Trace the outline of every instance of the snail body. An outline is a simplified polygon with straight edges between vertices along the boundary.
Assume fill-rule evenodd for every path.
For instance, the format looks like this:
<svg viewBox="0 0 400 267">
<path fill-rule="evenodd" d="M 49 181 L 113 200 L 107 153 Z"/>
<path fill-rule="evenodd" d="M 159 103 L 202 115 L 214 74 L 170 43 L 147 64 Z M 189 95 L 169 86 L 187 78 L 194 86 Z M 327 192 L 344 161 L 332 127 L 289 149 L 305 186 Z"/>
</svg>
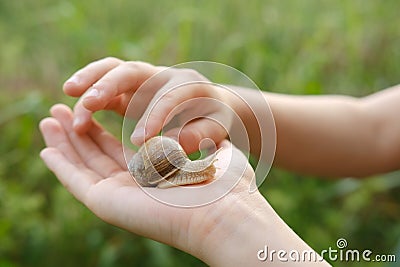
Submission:
<svg viewBox="0 0 400 267">
<path fill-rule="evenodd" d="M 218 151 L 204 159 L 193 161 L 190 160 L 178 142 L 170 138 L 162 136 L 157 136 L 150 139 L 142 145 L 137 153 L 133 156 L 128 165 L 129 171 L 141 186 L 150 187 L 167 188 L 175 186 L 194 184 L 200 183 L 213 178 L 216 170 L 214 165 Z"/>
</svg>

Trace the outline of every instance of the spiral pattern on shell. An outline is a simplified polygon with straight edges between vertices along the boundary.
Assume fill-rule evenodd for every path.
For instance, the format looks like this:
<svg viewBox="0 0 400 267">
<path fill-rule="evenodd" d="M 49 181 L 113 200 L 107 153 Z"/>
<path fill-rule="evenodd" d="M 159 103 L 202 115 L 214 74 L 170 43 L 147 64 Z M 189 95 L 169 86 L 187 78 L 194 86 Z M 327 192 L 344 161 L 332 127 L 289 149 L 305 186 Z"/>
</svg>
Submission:
<svg viewBox="0 0 400 267">
<path fill-rule="evenodd" d="M 137 153 L 133 156 L 128 165 L 129 170 L 139 185 L 147 187 L 169 188 L 169 187 L 192 184 L 197 184 L 213 178 L 216 171 L 214 164 L 218 151 L 204 159 L 193 161 L 190 160 L 178 142 L 170 138 L 162 136 L 157 136 L 150 139 L 142 145 Z"/>
</svg>

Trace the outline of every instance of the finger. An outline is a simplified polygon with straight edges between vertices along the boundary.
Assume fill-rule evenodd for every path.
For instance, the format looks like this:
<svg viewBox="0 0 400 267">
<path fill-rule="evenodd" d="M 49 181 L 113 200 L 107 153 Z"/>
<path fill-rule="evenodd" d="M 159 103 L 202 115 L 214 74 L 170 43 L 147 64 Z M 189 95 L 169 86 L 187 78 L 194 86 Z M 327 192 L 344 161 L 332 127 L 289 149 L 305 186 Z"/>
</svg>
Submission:
<svg viewBox="0 0 400 267">
<path fill-rule="evenodd" d="M 126 62 L 121 64 L 107 73 L 93 85 L 87 94 L 83 96 L 83 104 L 88 110 L 95 111 L 103 109 L 112 101 L 114 97 L 126 92 L 135 92 L 146 80 L 159 71 L 159 68 L 147 63 L 141 62 Z"/>
<path fill-rule="evenodd" d="M 81 96 L 84 92 L 109 71 L 117 66 L 123 62 L 122 60 L 116 58 L 108 57 L 103 59 L 93 62 L 89 64 L 72 75 L 64 84 L 63 89 L 66 94 L 75 97 Z"/>
<path fill-rule="evenodd" d="M 121 114 L 125 113 L 124 107 L 122 106 L 121 99 L 122 101 L 121 94 L 127 92 L 133 94 L 137 89 L 142 84 L 150 77 L 160 70 L 160 68 L 141 62 L 125 62 L 116 67 L 108 72 L 91 87 L 87 93 L 83 95 L 74 108 L 74 128 L 77 133 L 84 133 L 91 127 L 91 117 L 93 112 L 104 109 L 112 109 Z"/>
<path fill-rule="evenodd" d="M 226 138 L 227 132 L 225 128 L 221 124 L 216 121 L 212 119 L 205 118 L 201 118 L 188 123 L 181 129 L 175 128 L 165 133 L 164 135 L 169 136 L 175 139 L 179 140 L 179 142 L 185 151 L 189 154 L 199 150 L 199 146 L 200 142 L 204 139 L 209 139 L 213 140 L 216 145 Z"/>
<path fill-rule="evenodd" d="M 74 163 L 70 162 L 63 152 L 53 147 L 43 149 L 40 154 L 40 155 L 43 160 L 49 169 L 56 175 L 58 179 L 68 191 L 76 197 L 79 201 L 86 202 L 85 197 L 91 186 L 95 184 L 99 179 L 97 176 L 97 174 L 87 169 L 82 168 L 78 168 Z"/>
<path fill-rule="evenodd" d="M 56 119 L 52 118 L 45 118 L 40 122 L 39 127 L 44 138 L 47 147 L 57 148 L 60 151 L 62 151 L 67 159 L 74 164 L 80 165 L 84 165 L 80 157 L 70 143 L 68 138 L 64 130 L 61 125 Z"/>
<path fill-rule="evenodd" d="M 131 142 L 140 146 L 144 141 L 160 132 L 163 126 L 168 123 L 167 118 L 172 119 L 172 117 L 183 109 L 176 109 L 176 107 L 189 100 L 208 96 L 206 90 L 208 85 L 202 84 L 194 84 L 176 88 L 177 82 L 176 80 L 165 85 L 163 89 L 160 89 L 160 93 L 155 96 L 138 122 L 134 131 L 131 137 Z M 173 88 L 172 89 L 164 90 L 164 88 Z M 175 114 L 171 114 L 173 110 Z"/>
<path fill-rule="evenodd" d="M 75 118 L 73 122 L 73 128 L 77 134 L 85 134 L 90 128 L 92 124 L 92 116 L 93 112 L 85 108 L 82 102 L 82 98 L 78 100 L 78 101 L 74 107 L 74 116 Z"/>
<path fill-rule="evenodd" d="M 97 122 L 93 122 L 92 126 L 88 133 L 88 134 L 100 149 L 111 158 L 115 160 L 123 170 L 127 170 L 127 164 L 124 157 L 123 148 L 122 144 L 113 136 L 102 128 Z M 132 153 L 127 152 L 129 159 L 132 155 Z"/>
<path fill-rule="evenodd" d="M 51 108 L 51 115 L 58 120 L 65 130 L 68 136 L 71 143 L 85 164 L 88 168 L 94 171 L 104 178 L 112 176 L 122 171 L 121 167 L 112 159 L 101 150 L 93 141 L 87 134 L 79 135 L 72 129 L 72 124 L 73 116 L 72 112 L 68 107 L 64 105 L 58 104 Z"/>
<path fill-rule="evenodd" d="M 257 191 L 256 179 L 254 171 L 247 158 L 238 148 L 229 141 L 225 139 L 218 144 L 218 147 L 223 149 L 219 155 L 218 160 L 222 161 L 230 157 L 224 153 L 231 151 L 232 155 L 230 159 L 230 164 L 222 164 L 222 166 L 228 166 L 229 170 L 243 178 L 244 184 L 239 183 L 235 188 L 234 191 L 238 192 L 239 191 L 245 192 L 252 193 Z"/>
<path fill-rule="evenodd" d="M 131 96 L 129 95 L 120 95 L 115 97 L 105 106 L 104 110 L 111 110 L 118 113 L 123 116 L 125 115 L 126 111 L 126 106 L 129 102 L 131 98 Z"/>
<path fill-rule="evenodd" d="M 82 103 L 81 99 L 74 107 L 74 117 L 73 128 L 78 134 L 82 134 L 87 133 L 93 124 L 92 116 L 93 112 L 85 108 Z M 129 102 L 130 98 L 125 95 L 120 95 L 113 98 L 107 105 L 104 109 L 107 110 L 111 110 L 118 113 L 123 116 L 126 110 L 126 104 Z"/>
</svg>

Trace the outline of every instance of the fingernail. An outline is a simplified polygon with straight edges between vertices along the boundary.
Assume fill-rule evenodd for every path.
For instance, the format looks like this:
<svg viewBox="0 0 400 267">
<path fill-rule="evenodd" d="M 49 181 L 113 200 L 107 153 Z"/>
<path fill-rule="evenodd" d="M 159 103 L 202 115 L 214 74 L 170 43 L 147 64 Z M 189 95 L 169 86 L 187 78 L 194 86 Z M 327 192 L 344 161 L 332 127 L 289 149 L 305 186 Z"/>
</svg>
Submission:
<svg viewBox="0 0 400 267">
<path fill-rule="evenodd" d="M 78 118 L 75 118 L 73 122 L 73 128 L 75 128 L 81 124 L 82 124 L 82 119 Z"/>
<path fill-rule="evenodd" d="M 142 127 L 140 127 L 135 129 L 131 136 L 131 141 L 134 143 L 138 143 L 136 142 L 141 143 L 143 140 L 144 142 L 145 136 L 145 129 Z"/>
<path fill-rule="evenodd" d="M 91 88 L 93 89 L 90 89 L 86 95 L 86 97 L 98 97 L 100 95 L 99 91 L 95 88 Z"/>
<path fill-rule="evenodd" d="M 65 83 L 70 83 L 79 84 L 80 81 L 78 76 L 72 76 L 72 77 L 68 79 Z"/>
</svg>

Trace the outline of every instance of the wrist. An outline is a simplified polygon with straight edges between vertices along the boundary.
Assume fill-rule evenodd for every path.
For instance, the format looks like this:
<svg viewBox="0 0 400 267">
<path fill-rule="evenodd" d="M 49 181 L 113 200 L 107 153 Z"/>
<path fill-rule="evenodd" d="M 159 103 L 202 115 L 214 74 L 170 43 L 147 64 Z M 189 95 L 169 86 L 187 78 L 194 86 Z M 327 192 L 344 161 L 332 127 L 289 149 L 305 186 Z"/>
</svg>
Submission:
<svg viewBox="0 0 400 267">
<path fill-rule="evenodd" d="M 220 211 L 216 207 L 203 221 L 205 225 L 208 225 L 202 233 L 203 238 L 202 243 L 202 249 L 198 257 L 211 266 L 278 266 L 285 265 L 308 266 L 313 263 L 316 266 L 330 266 L 324 261 L 318 261 L 313 262 L 303 261 L 294 261 L 290 259 L 288 254 L 292 251 L 297 251 L 301 253 L 304 251 L 314 251 L 290 229 L 258 191 L 250 194 L 246 191 L 241 194 L 233 194 L 220 201 L 226 203 L 214 203 L 224 210 Z M 277 252 L 284 250 L 287 254 L 279 258 Z M 269 256 L 263 261 L 264 256 Z M 272 251 L 276 251 L 274 256 Z"/>
<path fill-rule="evenodd" d="M 257 261 L 257 251 L 263 247 L 265 243 L 265 239 L 259 232 L 269 224 L 274 224 L 274 212 L 258 191 L 251 194 L 248 193 L 248 188 L 245 188 L 242 192 L 238 193 L 230 194 L 213 204 L 214 207 L 209 210 L 202 219 L 201 231 L 199 231 L 200 249 L 195 255 L 211 266 L 245 266 L 254 265 Z"/>
<path fill-rule="evenodd" d="M 262 143 L 262 134 L 261 129 L 264 129 L 270 133 L 270 125 L 264 121 L 268 110 L 264 105 L 260 105 L 260 99 L 255 90 L 247 89 L 235 86 L 229 85 L 230 90 L 225 90 L 223 96 L 223 102 L 227 103 L 232 109 L 235 115 L 232 121 L 232 124 L 230 132 L 232 134 L 231 139 L 233 142 L 239 149 L 251 152 L 252 155 L 259 157 L 261 153 Z M 247 136 L 243 139 L 243 132 Z"/>
</svg>

